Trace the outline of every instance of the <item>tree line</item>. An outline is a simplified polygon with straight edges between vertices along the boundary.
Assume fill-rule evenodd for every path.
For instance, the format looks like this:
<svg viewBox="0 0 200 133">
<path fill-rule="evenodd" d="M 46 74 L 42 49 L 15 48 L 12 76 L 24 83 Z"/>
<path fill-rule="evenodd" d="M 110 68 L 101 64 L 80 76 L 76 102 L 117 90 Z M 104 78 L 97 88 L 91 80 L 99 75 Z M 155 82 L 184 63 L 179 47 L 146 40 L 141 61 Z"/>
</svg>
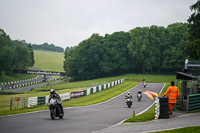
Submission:
<svg viewBox="0 0 200 133">
<path fill-rule="evenodd" d="M 147 27 L 138 27 L 133 29 L 128 32 L 116 32 L 112 34 L 107 34 L 103 37 L 98 34 L 94 34 L 88 39 L 83 41 L 77 46 L 72 48 L 68 51 L 65 51 L 65 55 L 64 68 L 67 74 L 71 76 L 76 80 L 80 80 L 100 77 L 105 76 L 122 74 L 127 73 L 163 73 L 167 74 L 182 70 L 184 64 L 184 60 L 189 57 L 185 54 L 184 49 L 188 40 L 187 41 L 188 33 L 188 23 L 175 23 L 168 26 L 167 28 L 155 26 Z"/>
<path fill-rule="evenodd" d="M 64 50 L 62 47 L 56 46 L 53 44 L 43 43 L 45 44 L 38 45 L 36 44 L 32 44 L 33 49 L 38 50 L 43 50 L 57 52 L 62 52 L 63 54 Z"/>
<path fill-rule="evenodd" d="M 200 1 L 198 0 L 195 4 L 190 7 L 190 9 L 195 12 L 188 18 L 188 23 L 177 23 L 171 24 L 166 27 L 153 26 L 147 27 L 138 27 L 133 29 L 128 32 L 116 32 L 112 34 L 106 34 L 105 36 L 101 36 L 98 34 L 93 34 L 90 38 L 79 43 L 79 45 L 68 50 L 65 53 L 64 69 L 68 75 L 74 78 L 74 80 L 79 80 L 90 79 L 99 77 L 115 75 L 129 73 L 152 73 L 171 74 L 177 71 L 182 71 L 184 66 L 184 62 L 186 58 L 190 60 L 200 60 L 200 20 L 199 22 L 200 14 Z"/>
<path fill-rule="evenodd" d="M 13 70 L 16 69 L 23 70 L 21 69 L 26 69 L 30 66 L 33 66 L 35 61 L 34 60 L 34 56 L 33 49 L 30 43 L 25 45 L 23 41 L 12 41 L 9 36 L 3 31 L 5 30 L 0 29 L 0 75 L 4 72 L 7 74 L 12 74 Z"/>
</svg>

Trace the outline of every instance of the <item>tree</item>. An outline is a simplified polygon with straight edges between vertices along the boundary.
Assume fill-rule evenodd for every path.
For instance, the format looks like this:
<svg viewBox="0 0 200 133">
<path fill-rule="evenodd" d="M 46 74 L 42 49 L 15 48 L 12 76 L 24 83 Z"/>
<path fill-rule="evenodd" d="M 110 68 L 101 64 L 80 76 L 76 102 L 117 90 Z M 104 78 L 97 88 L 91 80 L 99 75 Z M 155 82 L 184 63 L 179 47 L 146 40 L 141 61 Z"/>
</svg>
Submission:
<svg viewBox="0 0 200 133">
<path fill-rule="evenodd" d="M 189 38 L 190 42 L 188 43 L 186 48 L 185 51 L 186 51 L 188 55 L 190 55 L 192 59 L 197 60 L 199 60 L 200 58 L 200 20 L 199 22 L 200 18 L 200 0 L 198 0 L 195 4 L 190 7 L 191 10 L 195 12 L 190 16 L 188 20 L 189 26 L 189 34 L 190 34 Z"/>
<path fill-rule="evenodd" d="M 30 51 L 28 47 L 24 46 L 23 44 L 19 42 L 20 43 L 17 43 L 14 49 L 15 54 L 14 63 L 14 68 L 17 69 L 21 70 L 23 69 L 27 69 L 27 67 L 29 67 L 32 63 L 32 61 L 30 57 L 31 57 L 30 55 Z"/>
<path fill-rule="evenodd" d="M 168 25 L 167 29 L 166 27 L 166 32 L 165 39 L 166 37 L 165 44 L 163 54 L 163 62 L 162 67 L 165 72 L 165 73 L 178 71 L 182 70 L 184 62 L 184 61 L 187 57 L 185 53 L 184 54 L 184 49 L 188 41 L 188 24 L 184 23 L 173 23 L 175 24 Z"/>
<path fill-rule="evenodd" d="M 14 57 L 14 52 L 13 52 L 11 40 L 9 36 L 7 35 L 6 34 L 1 28 L 0 31 L 0 76 L 3 71 L 9 73 L 12 71 L 12 64 Z"/>
<path fill-rule="evenodd" d="M 34 44 L 32 45 L 33 49 L 40 50 L 52 51 L 57 52 L 64 52 L 64 49 L 60 47 L 56 46 L 53 44 L 52 44 L 45 43 L 40 45 Z"/>
<path fill-rule="evenodd" d="M 122 32 L 116 32 L 110 35 L 107 34 L 104 39 L 103 48 L 104 49 L 104 53 L 100 62 L 101 70 L 105 75 L 109 75 L 120 74 L 127 72 L 130 68 L 131 64 L 131 60 L 129 60 L 130 55 L 129 54 L 127 46 L 130 40 L 130 35 L 128 32 L 124 32 L 120 31 Z"/>
<path fill-rule="evenodd" d="M 30 66 L 34 66 L 35 61 L 34 58 L 34 54 L 33 49 L 31 45 L 32 44 L 28 44 L 29 51 L 30 53 L 30 57 L 31 61 Z"/>
<path fill-rule="evenodd" d="M 149 29 L 148 27 L 140 28 L 142 27 L 138 27 L 130 31 L 131 37 L 131 39 L 128 45 L 129 50 L 132 55 L 132 56 L 136 63 L 137 69 L 136 67 L 137 71 L 137 72 L 141 72 L 145 73 L 147 69 L 150 66 L 148 66 L 150 62 L 149 61 L 148 57 L 149 53 L 150 53 L 148 48 L 149 44 Z M 143 69 L 140 69 L 141 68 Z"/>
<path fill-rule="evenodd" d="M 13 66 L 14 52 L 12 48 L 7 46 L 6 46 L 2 48 L 0 52 L 0 76 L 3 71 L 7 73 L 11 73 L 12 71 Z"/>
<path fill-rule="evenodd" d="M 90 79 L 93 78 L 99 77 L 101 73 L 99 63 L 101 59 L 100 59 L 102 55 L 102 37 L 97 34 L 93 34 L 89 39 L 82 41 L 79 45 L 79 46 L 72 48 L 68 51 L 65 51 L 65 58 L 64 65 L 64 69 L 68 75 L 72 77 L 76 80 Z"/>
</svg>

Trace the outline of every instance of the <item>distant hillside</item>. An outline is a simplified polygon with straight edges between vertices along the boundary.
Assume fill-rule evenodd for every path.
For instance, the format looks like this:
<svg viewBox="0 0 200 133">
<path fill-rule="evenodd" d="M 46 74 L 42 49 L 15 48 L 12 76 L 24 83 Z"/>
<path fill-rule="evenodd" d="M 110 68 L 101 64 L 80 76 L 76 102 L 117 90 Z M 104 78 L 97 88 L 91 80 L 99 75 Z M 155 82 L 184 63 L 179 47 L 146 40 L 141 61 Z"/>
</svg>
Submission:
<svg viewBox="0 0 200 133">
<path fill-rule="evenodd" d="M 38 45 L 36 44 L 32 44 L 33 49 L 36 50 L 43 50 L 57 52 L 64 52 L 64 49 L 62 47 L 56 46 L 53 44 L 43 43 L 45 44 Z"/>
<path fill-rule="evenodd" d="M 34 56 L 35 62 L 34 67 L 41 69 L 41 70 L 50 71 L 64 72 L 63 66 L 64 58 L 64 53 L 54 52 L 48 51 L 34 50 Z"/>
</svg>

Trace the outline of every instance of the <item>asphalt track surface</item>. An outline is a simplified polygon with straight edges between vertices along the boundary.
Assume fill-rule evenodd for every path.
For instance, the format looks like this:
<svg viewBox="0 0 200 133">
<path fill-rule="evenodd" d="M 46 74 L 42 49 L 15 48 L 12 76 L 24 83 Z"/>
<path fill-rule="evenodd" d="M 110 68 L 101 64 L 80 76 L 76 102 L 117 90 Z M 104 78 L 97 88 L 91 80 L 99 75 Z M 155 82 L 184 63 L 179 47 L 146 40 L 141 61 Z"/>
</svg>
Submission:
<svg viewBox="0 0 200 133">
<path fill-rule="evenodd" d="M 145 95 L 143 95 L 141 102 L 137 101 L 136 95 L 139 89 L 143 91 L 148 90 L 148 91 L 159 92 L 164 87 L 164 83 L 148 83 L 145 89 L 142 84 L 140 84 L 130 90 L 133 96 L 133 105 L 130 109 L 127 106 L 124 99 L 126 92 L 120 95 L 107 101 L 102 103 L 89 106 L 79 107 L 69 107 L 64 109 L 65 115 L 63 119 L 51 120 L 48 109 L 47 111 L 41 111 L 37 112 L 18 115 L 6 116 L 0 117 L 0 132 L 3 133 L 61 133 L 91 133 L 96 131 L 100 131 L 103 129 L 110 127 L 119 123 L 125 119 L 132 117 L 133 111 L 134 109 L 136 114 L 140 113 L 150 106 L 154 101 Z"/>
</svg>

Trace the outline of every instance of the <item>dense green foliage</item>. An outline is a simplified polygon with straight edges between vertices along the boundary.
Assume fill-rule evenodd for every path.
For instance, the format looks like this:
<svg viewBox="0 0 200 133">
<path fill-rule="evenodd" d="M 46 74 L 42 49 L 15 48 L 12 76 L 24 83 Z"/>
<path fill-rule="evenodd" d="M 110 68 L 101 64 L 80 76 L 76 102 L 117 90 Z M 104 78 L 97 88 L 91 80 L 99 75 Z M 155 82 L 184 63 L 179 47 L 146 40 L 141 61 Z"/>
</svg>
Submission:
<svg viewBox="0 0 200 133">
<path fill-rule="evenodd" d="M 34 44 L 32 45 L 33 49 L 38 50 L 44 50 L 49 51 L 60 52 L 64 52 L 64 49 L 58 46 L 56 46 L 53 44 L 51 44 L 45 43 L 40 45 Z"/>
<path fill-rule="evenodd" d="M 4 72 L 10 74 L 11 74 L 13 69 L 24 69 L 28 67 L 28 66 L 32 66 L 34 63 L 34 57 L 32 47 L 29 45 L 24 45 L 23 42 L 19 41 L 14 41 L 12 42 L 9 36 L 1 29 L 0 30 L 0 76 L 2 72 Z"/>
<path fill-rule="evenodd" d="M 186 51 L 191 57 L 192 58 L 196 60 L 199 60 L 200 58 L 200 20 L 199 22 L 200 18 L 200 1 L 198 0 L 195 4 L 190 7 L 191 10 L 195 12 L 190 16 L 188 20 L 189 26 L 189 31 L 190 37 L 189 35 L 190 42 L 187 44 Z"/>
<path fill-rule="evenodd" d="M 24 40 L 18 41 L 20 40 L 12 40 L 12 45 L 15 46 L 20 44 L 21 46 L 21 44 L 29 48 L 30 56 L 29 54 L 30 58 L 29 56 L 30 59 L 28 64 L 31 66 L 33 66 L 35 62 L 34 57 L 33 49 L 30 43 L 26 43 L 26 41 Z M 22 45 L 22 47 L 23 47 L 23 46 Z"/>
<path fill-rule="evenodd" d="M 94 34 L 88 39 L 83 41 L 76 47 L 74 47 L 67 51 L 65 51 L 65 57 L 64 68 L 67 74 L 72 77 L 76 80 L 80 80 L 101 77 L 101 76 L 114 75 L 128 73 L 174 73 L 177 71 L 181 71 L 183 67 L 184 61 L 187 57 L 184 52 L 184 49 L 188 41 L 188 24 L 184 23 L 174 23 L 165 28 L 156 26 L 146 27 L 138 27 L 133 29 L 128 32 L 116 32 L 110 35 L 107 34 L 103 37 L 98 34 Z"/>
</svg>

